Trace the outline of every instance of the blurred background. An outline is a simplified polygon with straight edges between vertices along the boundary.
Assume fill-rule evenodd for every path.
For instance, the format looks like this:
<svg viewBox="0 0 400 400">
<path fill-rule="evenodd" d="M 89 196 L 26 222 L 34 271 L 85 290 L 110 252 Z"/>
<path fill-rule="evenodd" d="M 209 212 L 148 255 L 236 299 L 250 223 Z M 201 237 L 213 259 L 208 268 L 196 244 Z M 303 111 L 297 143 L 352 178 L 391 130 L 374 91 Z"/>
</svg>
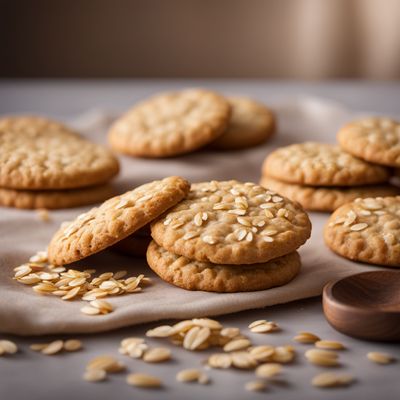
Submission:
<svg viewBox="0 0 400 400">
<path fill-rule="evenodd" d="M 313 79 L 350 78 L 373 79 L 400 79 L 400 0 L 394 0 L 0 0 L 0 77 L 60 77 L 89 78 L 182 77 Z"/>
</svg>

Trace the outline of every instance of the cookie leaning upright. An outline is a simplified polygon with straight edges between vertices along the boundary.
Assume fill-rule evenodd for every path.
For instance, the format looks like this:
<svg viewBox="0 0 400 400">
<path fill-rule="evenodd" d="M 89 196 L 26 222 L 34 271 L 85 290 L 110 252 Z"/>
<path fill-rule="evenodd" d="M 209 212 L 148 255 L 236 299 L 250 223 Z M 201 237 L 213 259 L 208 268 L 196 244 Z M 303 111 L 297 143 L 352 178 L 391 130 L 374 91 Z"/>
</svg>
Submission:
<svg viewBox="0 0 400 400">
<path fill-rule="evenodd" d="M 383 197 L 362 199 L 358 199 L 341 207 L 334 212 L 325 226 L 324 237 L 326 243 L 330 249 L 342 256 L 349 259 L 369 263 L 396 267 L 400 267 L 400 196 L 394 197 Z"/>
<path fill-rule="evenodd" d="M 48 248 L 48 258 L 54 265 L 66 264 L 77 261 L 102 250 L 125 238 L 141 228 L 184 198 L 191 188 L 187 181 L 179 177 L 169 177 L 162 180 L 145 184 L 123 194 L 109 199 L 100 206 L 89 211 L 79 216 L 73 221 L 61 226 L 52 239 Z"/>
<path fill-rule="evenodd" d="M 246 97 L 227 97 L 232 109 L 228 125 L 224 133 L 211 144 L 211 147 L 223 150 L 231 150 L 242 149 L 255 146 L 264 142 L 275 132 L 276 126 L 276 119 L 274 113 L 267 107 L 261 103 Z"/>
<path fill-rule="evenodd" d="M 351 154 L 365 160 L 378 164 L 396 167 L 400 167 L 400 122 L 387 118 L 377 118 L 366 118 L 349 123 L 340 129 L 337 135 L 338 142 L 343 149 Z"/>
<path fill-rule="evenodd" d="M 212 181 L 201 183 L 193 184 L 187 198 L 166 213 L 151 225 L 152 236 L 159 246 L 174 254 L 184 256 L 192 260 L 208 262 L 219 264 L 247 264 L 262 263 L 292 252 L 304 243 L 311 234 L 311 224 L 307 215 L 299 205 L 253 183 L 243 183 L 236 181 Z"/>
<path fill-rule="evenodd" d="M 280 148 L 269 155 L 264 162 L 262 169 L 263 175 L 285 182 L 303 185 L 318 186 L 353 186 L 387 182 L 390 176 L 389 170 L 383 166 L 374 165 L 359 159 L 341 150 L 338 146 L 312 142 L 305 142 L 307 143 L 296 144 Z"/>
<path fill-rule="evenodd" d="M 106 148 L 86 140 L 62 124 L 45 118 L 28 116 L 0 118 L 0 187 L 12 189 L 44 190 L 53 189 L 73 189 L 105 183 L 118 173 L 119 169 L 118 161 Z"/>
<path fill-rule="evenodd" d="M 228 102 L 221 96 L 211 91 L 198 89 L 188 89 L 183 91 L 160 94 L 140 103 L 134 107 L 114 123 L 109 132 L 109 142 L 113 149 L 119 152 L 140 157 L 168 157 L 190 152 L 206 145 L 222 134 L 226 127 L 230 116 L 230 107 Z"/>
</svg>

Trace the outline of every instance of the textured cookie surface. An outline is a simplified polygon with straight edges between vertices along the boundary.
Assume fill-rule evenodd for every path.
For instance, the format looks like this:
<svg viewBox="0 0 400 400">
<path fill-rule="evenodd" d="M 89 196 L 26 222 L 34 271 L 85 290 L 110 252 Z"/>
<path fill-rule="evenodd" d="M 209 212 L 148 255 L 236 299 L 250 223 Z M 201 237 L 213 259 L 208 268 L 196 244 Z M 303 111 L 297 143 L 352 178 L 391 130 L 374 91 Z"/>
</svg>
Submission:
<svg viewBox="0 0 400 400">
<path fill-rule="evenodd" d="M 58 190 L 20 190 L 0 188 L 0 206 L 12 207 L 26 209 L 59 209 L 76 207 L 101 202 L 111 197 L 115 194 L 112 186 L 108 184 L 97 186 L 92 186 L 87 188 Z"/>
<path fill-rule="evenodd" d="M 241 97 L 229 97 L 228 100 L 231 106 L 231 116 L 227 128 L 223 134 L 212 143 L 212 147 L 220 149 L 232 150 L 237 149 L 242 149 L 258 145 L 264 142 L 274 133 L 276 124 L 274 115 L 271 110 L 262 104 L 249 98 Z"/>
<path fill-rule="evenodd" d="M 306 210 L 315 211 L 325 211 L 329 212 L 333 211 L 344 204 L 352 201 L 358 198 L 395 196 L 400 194 L 400 188 L 389 184 L 360 186 L 352 187 L 323 187 L 299 185 L 279 181 L 269 177 L 262 177 L 260 184 L 265 187 L 277 192 L 293 201 L 299 202 Z"/>
<path fill-rule="evenodd" d="M 100 207 L 91 210 L 77 217 L 74 221 L 63 224 L 53 237 L 48 248 L 48 255 L 50 262 L 57 265 L 66 264 L 77 261 L 102 250 L 125 238 L 141 228 L 184 198 L 189 191 L 190 186 L 187 181 L 179 177 L 169 177 L 160 181 L 156 181 L 140 186 L 133 190 L 112 198 L 103 203 Z"/>
<path fill-rule="evenodd" d="M 394 197 L 358 199 L 339 208 L 333 213 L 325 227 L 324 234 L 325 242 L 333 251 L 346 258 L 373 264 L 385 265 L 396 267 L 400 267 L 400 196 Z"/>
<path fill-rule="evenodd" d="M 337 137 L 340 145 L 344 150 L 356 156 L 368 161 L 379 164 L 390 166 L 400 167 L 400 122 L 385 118 L 367 118 L 347 124 L 339 130 Z"/>
<path fill-rule="evenodd" d="M 106 148 L 90 142 L 81 137 L 63 125 L 45 118 L 28 116 L 0 118 L 0 186 L 5 188 L 22 189 L 61 189 L 76 188 L 105 183 L 118 173 L 119 167 L 118 161 Z"/>
<path fill-rule="evenodd" d="M 305 185 L 326 186 L 338 186 L 361 185 L 386 182 L 389 178 L 389 172 L 386 168 L 370 164 L 351 155 L 341 150 L 338 146 L 312 142 L 305 142 L 307 143 L 296 144 L 281 148 L 271 153 L 264 162 L 263 167 L 263 174 L 285 182 L 294 183 Z"/>
<path fill-rule="evenodd" d="M 118 242 L 113 245 L 110 249 L 126 255 L 129 255 L 137 257 L 145 257 L 149 243 L 151 242 L 151 236 L 140 236 L 135 233 Z"/>
<path fill-rule="evenodd" d="M 155 273 L 164 280 L 179 287 L 190 290 L 199 290 L 215 292 L 238 292 L 262 290 L 286 284 L 298 274 L 301 265 L 300 258 L 297 252 L 293 252 L 265 263 L 248 265 L 235 266 L 194 261 L 182 256 L 178 256 L 167 251 L 152 241 L 147 252 L 147 257 L 148 263 Z"/>
<path fill-rule="evenodd" d="M 299 205 L 288 200 L 253 183 L 241 183 L 236 181 L 210 182 L 193 184 L 187 198 L 150 225 L 153 239 L 161 246 L 172 253 L 184 256 L 192 260 L 203 261 L 222 264 L 244 264 L 261 263 L 294 251 L 306 241 L 310 235 L 311 229 L 311 224 L 307 215 Z"/>
<path fill-rule="evenodd" d="M 139 104 L 129 111 L 113 124 L 109 133 L 109 142 L 116 151 L 136 156 L 149 157 L 165 157 L 177 155 L 189 152 L 208 144 L 222 134 L 226 127 L 229 119 L 230 111 L 229 103 L 221 96 L 210 91 L 195 89 L 183 90 L 185 91 L 161 94 Z"/>
</svg>

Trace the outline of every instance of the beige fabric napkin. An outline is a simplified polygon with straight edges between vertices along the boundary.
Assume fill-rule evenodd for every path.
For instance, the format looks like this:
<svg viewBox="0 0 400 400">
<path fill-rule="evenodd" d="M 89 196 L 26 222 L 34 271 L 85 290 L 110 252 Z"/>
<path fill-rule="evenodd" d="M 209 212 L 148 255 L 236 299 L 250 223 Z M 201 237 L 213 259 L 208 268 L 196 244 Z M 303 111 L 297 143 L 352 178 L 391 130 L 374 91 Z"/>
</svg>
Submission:
<svg viewBox="0 0 400 400">
<path fill-rule="evenodd" d="M 116 311 L 104 316 L 88 316 L 81 314 L 80 309 L 85 303 L 81 301 L 63 301 L 55 297 L 38 295 L 28 286 L 23 286 L 12 279 L 14 267 L 24 262 L 38 250 L 44 250 L 52 235 L 62 221 L 71 219 L 88 208 L 80 208 L 51 212 L 51 222 L 42 222 L 34 211 L 0 208 L 0 332 L 30 335 L 57 333 L 78 333 L 104 331 L 129 325 L 169 318 L 186 318 L 204 316 L 212 316 L 288 302 L 321 294 L 324 284 L 331 280 L 373 268 L 348 261 L 333 254 L 324 246 L 321 232 L 328 215 L 315 213 L 311 215 L 313 226 L 312 238 L 300 250 L 303 264 L 302 273 L 286 286 L 258 292 L 223 294 L 185 291 L 165 283 L 155 276 L 143 260 L 123 256 L 107 251 L 82 261 L 79 265 L 104 271 L 126 269 L 133 274 L 142 273 L 153 278 L 153 285 L 147 287 L 140 293 L 110 298 Z M 221 152 L 203 151 L 178 158 L 161 160 L 145 160 L 122 157 L 122 173 L 116 181 L 119 190 L 127 190 L 148 181 L 170 175 L 182 175 L 193 182 L 212 179 L 236 179 L 246 181 L 259 181 L 261 162 L 269 152 L 276 147 L 307 140 L 334 142 L 336 129 L 344 122 L 355 116 L 348 110 L 330 101 L 308 98 L 299 98 L 276 106 L 279 116 L 279 131 L 275 138 L 265 145 L 254 149 L 236 152 Z M 93 141 L 105 142 L 106 127 L 111 117 L 102 111 L 90 111 L 71 122 Z"/>
</svg>

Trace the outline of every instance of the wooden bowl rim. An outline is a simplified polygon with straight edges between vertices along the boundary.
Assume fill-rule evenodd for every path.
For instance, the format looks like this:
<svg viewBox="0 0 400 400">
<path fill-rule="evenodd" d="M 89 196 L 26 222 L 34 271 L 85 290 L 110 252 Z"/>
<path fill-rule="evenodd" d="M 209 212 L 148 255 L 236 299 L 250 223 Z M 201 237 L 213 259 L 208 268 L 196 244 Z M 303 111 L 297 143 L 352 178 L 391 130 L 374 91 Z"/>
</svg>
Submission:
<svg viewBox="0 0 400 400">
<path fill-rule="evenodd" d="M 350 278 L 356 277 L 360 275 L 371 274 L 376 273 L 382 271 L 375 270 L 373 271 L 367 271 L 355 274 L 329 282 L 324 286 L 323 291 L 323 301 L 329 303 L 327 307 L 335 307 L 339 308 L 344 311 L 355 311 L 359 313 L 363 313 L 366 315 L 372 315 L 378 313 L 385 315 L 391 316 L 396 315 L 400 315 L 400 311 L 390 310 L 383 310 L 378 307 L 373 308 L 369 307 L 357 306 L 346 303 L 338 299 L 333 295 L 332 291 L 334 286 L 340 282 Z M 400 277 L 400 271 L 393 271 L 389 270 L 385 272 L 399 274 Z"/>
</svg>

